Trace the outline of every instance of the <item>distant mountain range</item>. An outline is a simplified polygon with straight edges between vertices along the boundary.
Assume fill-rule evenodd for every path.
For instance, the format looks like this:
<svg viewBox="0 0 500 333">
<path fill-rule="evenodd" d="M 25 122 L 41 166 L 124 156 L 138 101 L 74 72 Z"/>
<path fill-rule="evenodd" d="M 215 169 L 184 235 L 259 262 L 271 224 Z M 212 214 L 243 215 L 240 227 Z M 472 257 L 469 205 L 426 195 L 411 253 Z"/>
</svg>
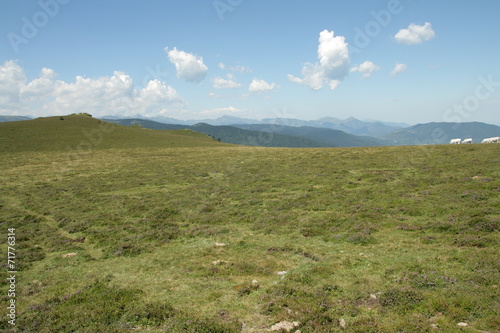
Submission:
<svg viewBox="0 0 500 333">
<path fill-rule="evenodd" d="M 369 136 L 362 136 L 350 134 L 344 131 L 327 128 L 304 126 L 297 127 L 273 124 L 249 124 L 247 125 L 232 125 L 236 127 L 249 130 L 288 135 L 311 139 L 328 145 L 340 147 L 380 146 L 387 144 L 383 141 Z"/>
<path fill-rule="evenodd" d="M 479 122 L 456 123 L 436 122 L 431 123 L 419 124 L 406 128 L 397 130 L 381 138 L 389 144 L 394 145 L 411 145 L 434 144 L 448 144 L 451 139 L 459 138 L 463 139 L 468 138 L 472 138 L 474 143 L 480 143 L 484 138 L 500 136 L 500 126 L 487 124 Z"/>
<path fill-rule="evenodd" d="M 25 116 L 16 116 L 4 115 L 0 115 L 0 123 L 5 122 L 17 121 L 28 120 L 32 119 L 31 117 Z"/>
<path fill-rule="evenodd" d="M 477 122 L 457 123 L 435 122 L 410 126 L 403 123 L 392 123 L 376 121 L 362 121 L 352 117 L 344 120 L 328 117 L 315 120 L 304 120 L 285 118 L 270 118 L 258 120 L 228 116 L 224 116 L 216 119 L 194 120 L 180 120 L 161 116 L 149 118 L 138 115 L 132 119 L 119 116 L 109 116 L 100 118 L 119 124 L 129 126 L 136 125 L 152 129 L 188 129 L 209 135 L 224 142 L 245 145 L 276 147 L 349 147 L 370 146 L 403 145 L 448 144 L 452 138 L 472 138 L 474 143 L 480 143 L 484 138 L 500 136 L 500 126 Z M 19 116 L 0 116 L 0 122 L 27 120 L 32 118 Z"/>
<path fill-rule="evenodd" d="M 343 131 L 350 134 L 365 136 L 379 137 L 390 134 L 395 130 L 411 126 L 404 123 L 396 123 L 375 121 L 362 121 L 352 117 L 342 120 L 331 117 L 327 117 L 316 120 L 303 120 L 288 118 L 267 118 L 259 120 L 229 116 L 223 116 L 216 119 L 182 120 L 160 116 L 156 117 L 145 117 L 137 115 L 133 117 L 111 116 L 99 117 L 105 119 L 139 119 L 150 120 L 166 124 L 194 125 L 199 123 L 203 123 L 216 126 L 228 125 L 226 126 L 249 124 L 268 124 L 289 126 L 298 127 L 304 126 L 322 128 L 326 128 Z"/>
<path fill-rule="evenodd" d="M 421 124 L 399 129 L 378 137 L 355 135 L 339 130 L 324 127 L 296 126 L 282 125 L 283 120 L 272 124 L 239 124 L 216 126 L 204 123 L 191 125 L 165 124 L 144 119 L 111 119 L 110 121 L 123 125 L 139 125 L 146 128 L 157 129 L 179 129 L 183 128 L 207 134 L 224 142 L 237 144 L 274 147 L 350 147 L 373 146 L 403 145 L 448 144 L 452 138 L 472 138 L 474 143 L 481 142 L 485 137 L 500 136 L 500 126 L 492 125 L 478 122 L 458 123 L 433 123 Z M 351 118 L 351 121 L 342 123 L 360 124 L 361 122 Z M 303 121 L 290 122 L 299 126 Z M 351 130 L 356 126 L 350 126 Z"/>
<path fill-rule="evenodd" d="M 102 119 L 107 121 L 126 126 L 139 126 L 150 129 L 163 130 L 188 129 L 197 132 L 206 134 L 222 142 L 243 145 L 269 147 L 293 147 L 297 148 L 316 147 L 336 147 L 335 145 L 324 143 L 309 138 L 286 135 L 274 133 L 266 133 L 259 131 L 248 130 L 230 126 L 215 126 L 204 123 L 200 123 L 193 125 L 165 124 L 144 119 Z"/>
</svg>

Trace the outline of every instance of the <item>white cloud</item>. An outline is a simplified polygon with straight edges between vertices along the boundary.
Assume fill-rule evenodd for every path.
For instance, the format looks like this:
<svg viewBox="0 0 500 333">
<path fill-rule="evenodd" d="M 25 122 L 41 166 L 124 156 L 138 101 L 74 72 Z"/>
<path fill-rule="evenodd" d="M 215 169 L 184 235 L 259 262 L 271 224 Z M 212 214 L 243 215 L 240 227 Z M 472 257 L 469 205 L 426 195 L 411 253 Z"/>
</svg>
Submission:
<svg viewBox="0 0 500 333">
<path fill-rule="evenodd" d="M 26 79 L 23 69 L 13 61 L 7 61 L 0 68 L 0 112 L 8 114 L 53 115 L 87 112 L 97 116 L 113 114 L 131 115 L 139 113 L 144 115 L 151 114 L 165 113 L 171 107 L 178 107 L 186 104 L 174 88 L 158 80 L 152 80 L 142 89 L 135 89 L 132 78 L 123 72 L 115 71 L 113 75 L 96 78 L 85 78 L 77 75 L 74 82 L 70 83 L 54 79 L 57 75 L 52 69 L 44 68 L 39 77 L 29 82 Z"/>
<path fill-rule="evenodd" d="M 240 65 L 232 66 L 233 67 L 228 67 L 223 63 L 222 62 L 218 64 L 218 67 L 223 70 L 226 70 L 234 72 L 245 73 L 251 73 L 252 71 L 249 67 Z"/>
<path fill-rule="evenodd" d="M 277 85 L 274 83 L 269 83 L 264 80 L 256 79 L 254 78 L 249 86 L 248 90 L 253 93 L 262 93 L 269 92 L 277 88 Z"/>
<path fill-rule="evenodd" d="M 22 69 L 16 62 L 11 60 L 12 61 L 6 61 L 0 68 L 0 113 L 9 114 L 7 110 L 18 109 L 21 111 L 21 106 L 21 89 L 26 83 L 26 78 Z"/>
<path fill-rule="evenodd" d="M 407 65 L 405 64 L 398 64 L 400 63 L 396 64 L 393 70 L 391 71 L 390 76 L 393 77 L 406 71 L 407 69 Z"/>
<path fill-rule="evenodd" d="M 435 33 L 432 27 L 431 23 L 427 22 L 421 26 L 414 24 L 410 24 L 407 29 L 401 29 L 394 37 L 397 42 L 410 45 L 419 44 L 425 41 L 430 40 L 435 37 Z"/>
<path fill-rule="evenodd" d="M 176 70 L 178 78 L 183 78 L 189 82 L 199 82 L 203 80 L 207 74 L 208 68 L 204 63 L 202 57 L 198 56 L 179 50 L 175 46 L 173 50 L 169 50 L 165 48 L 170 62 L 175 65 Z"/>
<path fill-rule="evenodd" d="M 351 72 L 358 72 L 362 74 L 362 79 L 368 78 L 372 76 L 374 72 L 380 69 L 380 67 L 370 61 L 365 61 L 365 62 L 358 66 L 351 68 Z"/>
<path fill-rule="evenodd" d="M 236 82 L 234 75 L 230 74 L 230 73 L 226 75 L 227 79 L 221 77 L 217 77 L 213 79 L 213 87 L 216 89 L 238 88 L 242 86 L 242 84 Z"/>
<path fill-rule="evenodd" d="M 240 65 L 236 65 L 236 66 L 231 67 L 228 69 L 234 72 L 245 73 L 251 73 L 252 71 L 249 67 Z"/>
<path fill-rule="evenodd" d="M 288 73 L 288 79 L 293 82 L 308 86 L 314 90 L 318 90 L 322 88 L 324 84 L 328 84 L 332 90 L 338 87 L 340 83 L 347 75 L 349 71 L 349 65 L 350 61 L 348 45 L 345 41 L 345 37 L 341 36 L 334 36 L 334 31 L 323 30 L 320 34 L 319 39 L 318 51 L 317 49 L 319 63 L 305 63 L 301 72 L 302 78 L 296 77 Z"/>
</svg>

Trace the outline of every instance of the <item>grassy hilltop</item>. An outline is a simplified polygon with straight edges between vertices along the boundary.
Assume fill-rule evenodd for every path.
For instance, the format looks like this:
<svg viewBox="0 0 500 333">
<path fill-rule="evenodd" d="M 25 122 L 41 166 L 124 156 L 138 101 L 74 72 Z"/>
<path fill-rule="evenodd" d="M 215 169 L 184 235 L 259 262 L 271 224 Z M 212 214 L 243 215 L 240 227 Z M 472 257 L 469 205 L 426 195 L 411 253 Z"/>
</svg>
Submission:
<svg viewBox="0 0 500 333">
<path fill-rule="evenodd" d="M 188 130 L 157 131 L 138 127 L 130 127 L 120 126 L 94 118 L 86 114 L 77 114 L 68 116 L 39 118 L 30 120 L 0 123 L 0 152 L 43 151 L 66 151 L 84 154 L 95 150 L 115 148 L 132 148 L 149 147 L 154 148 L 180 147 L 221 146 L 211 138 L 206 135 Z"/>
<path fill-rule="evenodd" d="M 188 131 L 158 131 L 112 125 L 84 116 L 63 116 L 0 124 L 0 222 L 6 240 L 7 228 L 16 228 L 16 278 L 17 332 L 267 332 L 276 322 L 296 322 L 300 332 L 500 332 L 499 270 L 500 188 L 500 144 L 393 147 L 295 149 L 287 148 L 261 148 L 222 144 L 204 135 Z M 8 280 L 0 279 L 2 300 L 7 301 Z M 3 315 L 0 328 L 6 332 L 14 331 Z M 0 251 L 8 253 L 5 240 Z"/>
</svg>

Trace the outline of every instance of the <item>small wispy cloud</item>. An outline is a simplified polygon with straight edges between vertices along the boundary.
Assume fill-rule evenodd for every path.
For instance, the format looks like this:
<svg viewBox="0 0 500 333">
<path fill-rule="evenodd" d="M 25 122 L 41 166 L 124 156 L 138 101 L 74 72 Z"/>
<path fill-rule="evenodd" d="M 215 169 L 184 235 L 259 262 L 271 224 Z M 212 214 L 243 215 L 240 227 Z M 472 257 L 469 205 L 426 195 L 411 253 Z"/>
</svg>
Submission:
<svg viewBox="0 0 500 333">
<path fill-rule="evenodd" d="M 372 62 L 370 61 L 365 61 L 365 62 L 358 66 L 353 67 L 350 71 L 353 72 L 358 72 L 362 74 L 362 78 L 365 79 L 371 77 L 376 71 L 380 69 L 380 67 Z"/>
<path fill-rule="evenodd" d="M 220 69 L 234 72 L 243 73 L 251 73 L 252 71 L 250 67 L 239 65 L 227 67 L 226 64 L 222 63 L 217 64 Z"/>
<path fill-rule="evenodd" d="M 391 71 L 390 76 L 393 77 L 406 71 L 407 69 L 407 65 L 405 64 L 398 64 L 400 63 L 396 64 L 393 70 Z"/>
<path fill-rule="evenodd" d="M 213 88 L 216 89 L 223 89 L 238 88 L 242 86 L 243 85 L 237 82 L 236 83 L 236 78 L 231 74 L 230 73 L 226 75 L 226 78 L 221 77 L 217 77 L 213 79 Z"/>
<path fill-rule="evenodd" d="M 253 79 L 248 89 L 250 93 L 261 93 L 270 92 L 277 88 L 278 86 L 274 83 L 269 83 L 264 80 L 258 79 Z"/>
</svg>

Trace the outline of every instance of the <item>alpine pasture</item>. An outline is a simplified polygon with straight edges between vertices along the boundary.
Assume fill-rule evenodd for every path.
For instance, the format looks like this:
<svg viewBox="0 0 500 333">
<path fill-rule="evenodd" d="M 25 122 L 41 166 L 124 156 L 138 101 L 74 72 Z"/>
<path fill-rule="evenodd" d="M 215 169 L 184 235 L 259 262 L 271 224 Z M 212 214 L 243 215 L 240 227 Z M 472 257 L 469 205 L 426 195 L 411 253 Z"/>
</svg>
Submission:
<svg viewBox="0 0 500 333">
<path fill-rule="evenodd" d="M 7 257 L 7 229 L 16 229 L 16 326 L 9 325 L 5 305 L 0 327 L 5 332 L 267 332 L 272 329 L 308 332 L 500 332 L 500 259 L 499 255 L 500 203 L 500 145 L 446 145 L 340 148 L 262 148 L 222 144 L 205 135 L 189 131 L 164 131 L 114 125 L 81 114 L 0 124 L 0 224 L 3 229 L 2 253 Z M 9 281 L 1 279 L 2 304 L 8 304 Z"/>
</svg>

